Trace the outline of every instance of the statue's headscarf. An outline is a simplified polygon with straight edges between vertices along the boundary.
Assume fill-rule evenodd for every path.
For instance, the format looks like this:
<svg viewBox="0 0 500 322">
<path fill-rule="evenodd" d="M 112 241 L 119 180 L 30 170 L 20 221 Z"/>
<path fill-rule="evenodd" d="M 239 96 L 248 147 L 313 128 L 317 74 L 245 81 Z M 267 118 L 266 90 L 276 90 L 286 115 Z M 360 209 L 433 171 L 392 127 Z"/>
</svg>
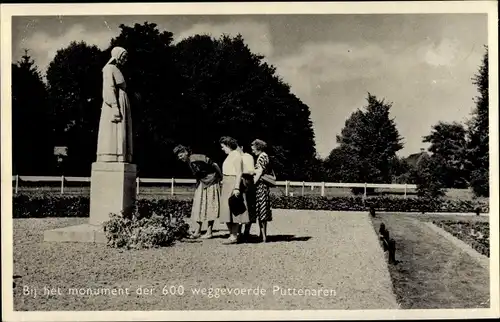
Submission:
<svg viewBox="0 0 500 322">
<path fill-rule="evenodd" d="M 109 61 L 108 61 L 106 65 L 111 64 L 116 64 L 117 61 L 127 52 L 124 48 L 120 47 L 114 47 L 111 51 L 111 57 Z"/>
</svg>

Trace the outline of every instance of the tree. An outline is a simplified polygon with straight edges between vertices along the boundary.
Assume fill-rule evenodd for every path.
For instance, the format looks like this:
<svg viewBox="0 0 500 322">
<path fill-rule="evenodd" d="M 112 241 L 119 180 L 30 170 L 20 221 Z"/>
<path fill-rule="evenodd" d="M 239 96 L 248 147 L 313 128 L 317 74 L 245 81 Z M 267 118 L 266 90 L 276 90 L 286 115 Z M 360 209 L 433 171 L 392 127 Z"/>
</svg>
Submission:
<svg viewBox="0 0 500 322">
<path fill-rule="evenodd" d="M 331 150 L 329 155 L 324 162 L 324 172 L 326 177 L 328 181 L 335 182 L 353 182 L 351 178 L 356 178 L 358 175 L 358 167 L 352 165 L 358 163 L 354 158 L 356 157 L 348 152 L 346 147 L 339 146 Z"/>
<path fill-rule="evenodd" d="M 405 158 L 401 157 L 396 157 L 392 160 L 391 164 L 392 182 L 400 184 L 414 184 L 415 180 L 415 170 L 409 162 Z"/>
<path fill-rule="evenodd" d="M 440 122 L 433 126 L 430 134 L 424 137 L 423 142 L 430 143 L 429 151 L 433 153 L 433 157 L 435 161 L 439 162 L 438 166 L 442 173 L 444 185 L 449 188 L 463 188 L 467 187 L 468 181 L 468 174 L 465 168 L 467 152 L 466 130 L 463 125 L 455 122 L 451 123 Z"/>
<path fill-rule="evenodd" d="M 392 103 L 387 103 L 383 100 L 378 100 L 375 95 L 368 94 L 366 110 L 357 110 L 346 121 L 340 135 L 337 135 L 337 141 L 340 145 L 335 153 L 342 157 L 342 167 L 340 171 L 343 182 L 351 182 L 390 183 L 392 179 L 392 166 L 396 157 L 396 152 L 403 148 L 402 140 L 396 127 L 394 120 L 389 117 L 390 108 L 392 107 Z"/>
<path fill-rule="evenodd" d="M 306 161 L 306 165 L 304 173 L 307 180 L 310 180 L 316 182 L 329 181 L 328 176 L 326 172 L 325 165 L 325 161 L 317 154 L 314 158 L 309 161 Z"/>
<path fill-rule="evenodd" d="M 470 185 L 476 196 L 489 196 L 489 120 L 488 116 L 489 112 L 489 100 L 488 57 L 488 49 L 486 46 L 486 51 L 483 58 L 482 63 L 477 74 L 473 77 L 473 84 L 476 85 L 479 94 L 475 99 L 476 106 L 473 112 L 472 117 L 468 123 L 468 150 L 467 157 L 468 161 L 467 166 L 470 172 Z"/>
<path fill-rule="evenodd" d="M 35 63 L 28 54 L 27 50 L 20 61 L 12 65 L 12 139 L 13 173 L 24 175 L 46 175 L 54 170 L 55 160 L 53 154 L 53 137 L 51 131 L 51 124 L 47 101 L 47 90 L 45 85 Z"/>
<path fill-rule="evenodd" d="M 441 168 L 442 161 L 434 155 L 430 156 L 426 154 L 422 156 L 417 164 L 416 182 L 417 188 L 417 193 L 418 197 L 424 199 L 431 207 L 431 204 L 440 200 L 444 196 L 446 191 Z"/>
<path fill-rule="evenodd" d="M 102 104 L 102 69 L 107 58 L 103 54 L 100 49 L 95 46 L 90 46 L 83 42 L 72 42 L 68 47 L 58 50 L 53 60 L 49 65 L 47 71 L 47 78 L 49 89 L 49 97 L 52 110 L 54 133 L 56 140 L 55 145 L 68 147 L 68 155 L 65 165 L 66 174 L 79 175 L 90 175 L 91 163 L 95 161 L 96 157 L 97 137 L 99 125 L 100 112 Z"/>
<path fill-rule="evenodd" d="M 277 175 L 282 179 L 305 180 L 312 175 L 310 170 L 315 162 L 315 147 L 309 108 L 290 92 L 290 87 L 275 74 L 276 69 L 261 60 L 265 57 L 252 53 L 240 35 L 232 38 L 224 35 L 217 39 L 201 35 L 197 35 L 184 39 L 176 45 L 176 60 L 183 84 L 183 94 L 177 115 L 179 124 L 176 136 L 197 150 L 211 155 L 221 163 L 224 157 L 217 142 L 219 137 L 223 135 L 233 136 L 248 148 L 251 141 L 257 138 L 265 140 L 272 148 L 270 152 Z M 199 135 L 194 129 L 202 131 L 204 135 Z"/>
</svg>

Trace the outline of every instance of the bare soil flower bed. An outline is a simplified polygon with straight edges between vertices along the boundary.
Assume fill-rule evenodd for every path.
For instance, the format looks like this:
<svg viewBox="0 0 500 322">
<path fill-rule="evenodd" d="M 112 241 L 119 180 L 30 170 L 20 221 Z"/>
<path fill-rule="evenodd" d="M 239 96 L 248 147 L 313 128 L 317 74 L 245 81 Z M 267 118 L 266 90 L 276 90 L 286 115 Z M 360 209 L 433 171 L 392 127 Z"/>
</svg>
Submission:
<svg viewBox="0 0 500 322">
<path fill-rule="evenodd" d="M 464 221 L 442 220 L 433 220 L 433 223 L 446 231 L 469 245 L 477 251 L 485 256 L 490 257 L 490 249 L 489 240 L 490 236 L 489 229 L 489 222 L 474 222 Z"/>
</svg>

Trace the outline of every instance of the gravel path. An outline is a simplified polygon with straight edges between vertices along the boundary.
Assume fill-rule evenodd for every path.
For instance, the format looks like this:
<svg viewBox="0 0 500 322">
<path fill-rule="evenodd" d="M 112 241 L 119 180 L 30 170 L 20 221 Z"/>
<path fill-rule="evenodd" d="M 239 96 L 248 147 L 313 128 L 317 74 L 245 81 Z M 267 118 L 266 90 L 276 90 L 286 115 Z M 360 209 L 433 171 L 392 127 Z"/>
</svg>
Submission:
<svg viewBox="0 0 500 322">
<path fill-rule="evenodd" d="M 269 224 L 270 242 L 233 245 L 221 245 L 227 233 L 224 229 L 216 232 L 216 238 L 210 240 L 182 242 L 168 248 L 138 251 L 121 251 L 94 244 L 64 243 L 43 243 L 43 230 L 87 222 L 86 219 L 28 219 L 14 220 L 14 274 L 21 276 L 16 281 L 14 304 L 15 310 L 186 310 L 297 309 L 398 309 L 385 260 L 367 214 L 306 211 L 274 210 L 274 221 Z M 120 289 L 125 293 L 94 295 L 68 294 L 71 288 L 90 288 L 103 292 L 103 288 Z M 226 293 L 217 297 L 201 294 L 202 288 L 224 289 Z M 184 291 L 183 295 L 162 295 L 163 286 L 173 286 L 170 290 Z M 43 286 L 60 288 L 60 294 L 43 295 Z M 23 294 L 23 285 L 37 290 L 37 296 Z M 152 294 L 135 294 L 138 287 L 155 289 Z M 228 295 L 229 291 L 237 293 L 244 289 L 244 294 Z M 197 288 L 200 294 L 192 294 Z M 256 226 L 251 231 L 256 234 Z"/>
</svg>

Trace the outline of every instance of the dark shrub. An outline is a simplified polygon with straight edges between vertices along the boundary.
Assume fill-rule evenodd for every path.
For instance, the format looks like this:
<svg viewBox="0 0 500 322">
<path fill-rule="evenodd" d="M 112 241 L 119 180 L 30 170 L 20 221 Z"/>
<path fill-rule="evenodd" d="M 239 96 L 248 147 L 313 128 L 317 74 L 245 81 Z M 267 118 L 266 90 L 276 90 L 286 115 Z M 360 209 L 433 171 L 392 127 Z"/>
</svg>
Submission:
<svg viewBox="0 0 500 322">
<path fill-rule="evenodd" d="M 112 214 L 110 219 L 103 224 L 108 246 L 117 248 L 138 249 L 163 247 L 172 245 L 175 241 L 185 238 L 188 234 L 189 225 L 183 220 L 184 214 L 164 213 L 152 213 L 147 216 L 141 216 L 137 213 L 131 218 L 126 218 L 120 215 Z"/>
</svg>

